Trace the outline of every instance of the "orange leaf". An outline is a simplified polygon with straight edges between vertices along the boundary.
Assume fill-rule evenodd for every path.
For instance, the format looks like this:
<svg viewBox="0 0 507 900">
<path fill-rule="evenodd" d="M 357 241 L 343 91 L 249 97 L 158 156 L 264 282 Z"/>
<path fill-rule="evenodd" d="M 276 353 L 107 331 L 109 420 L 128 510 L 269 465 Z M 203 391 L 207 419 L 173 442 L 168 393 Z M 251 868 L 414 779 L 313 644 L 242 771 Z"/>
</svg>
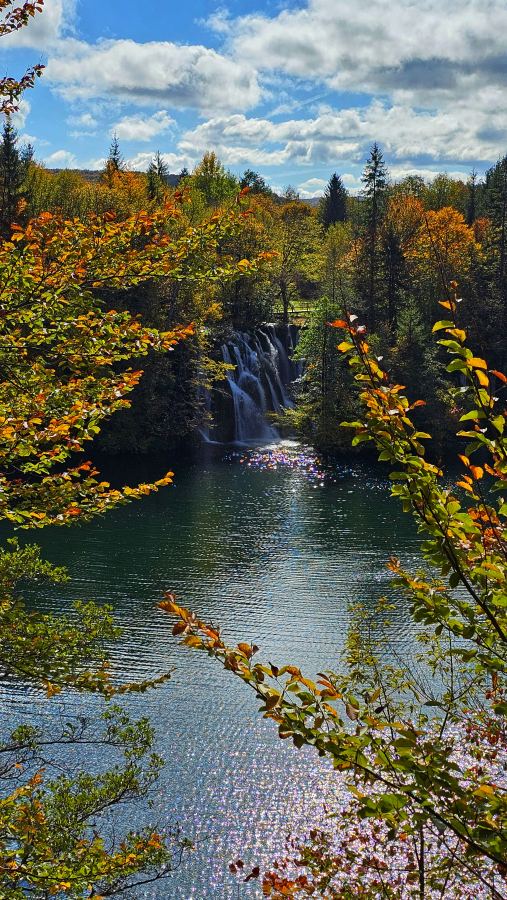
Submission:
<svg viewBox="0 0 507 900">
<path fill-rule="evenodd" d="M 466 363 L 469 368 L 480 369 L 487 370 L 487 364 L 485 360 L 481 358 L 473 357 L 466 360 Z"/>
</svg>

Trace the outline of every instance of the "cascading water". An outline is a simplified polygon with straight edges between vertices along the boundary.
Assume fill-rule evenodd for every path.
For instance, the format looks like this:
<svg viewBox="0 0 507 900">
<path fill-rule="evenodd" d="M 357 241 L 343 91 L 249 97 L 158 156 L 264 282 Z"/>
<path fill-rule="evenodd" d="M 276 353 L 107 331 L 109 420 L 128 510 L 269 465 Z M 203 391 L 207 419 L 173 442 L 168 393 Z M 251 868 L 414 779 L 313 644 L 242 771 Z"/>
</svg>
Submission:
<svg viewBox="0 0 507 900">
<path fill-rule="evenodd" d="M 290 393 L 290 384 L 301 374 L 301 363 L 294 363 L 291 358 L 298 339 L 298 330 L 295 326 L 267 324 L 252 332 L 234 332 L 222 348 L 223 361 L 234 366 L 227 374 L 227 388 L 216 392 L 210 403 L 214 422 L 210 429 L 208 439 L 218 438 L 239 443 L 276 440 L 279 436 L 276 429 L 265 416 L 269 411 L 279 413 L 293 405 Z"/>
</svg>

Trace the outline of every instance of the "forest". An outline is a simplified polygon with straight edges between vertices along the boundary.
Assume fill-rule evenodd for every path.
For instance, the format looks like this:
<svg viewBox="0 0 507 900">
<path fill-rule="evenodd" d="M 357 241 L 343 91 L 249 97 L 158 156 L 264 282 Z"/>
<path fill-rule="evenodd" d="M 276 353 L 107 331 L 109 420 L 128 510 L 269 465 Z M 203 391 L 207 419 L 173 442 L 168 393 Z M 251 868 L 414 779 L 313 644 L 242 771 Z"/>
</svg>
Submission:
<svg viewBox="0 0 507 900">
<path fill-rule="evenodd" d="M 298 356 L 306 361 L 304 376 L 296 387 L 297 403 L 284 424 L 320 449 L 333 453 L 348 446 L 338 421 L 354 409 L 352 381 L 326 325 L 345 308 L 362 316 L 374 345 L 396 377 L 428 403 L 420 420 L 429 422 L 440 450 L 452 440 L 458 410 L 445 375 L 445 356 L 432 339 L 432 326 L 453 279 L 459 284 L 463 322 L 478 353 L 499 369 L 505 368 L 507 156 L 497 162 L 480 182 L 473 171 L 467 183 L 439 174 L 429 184 L 416 175 L 392 182 L 380 148 L 375 143 L 364 165 L 361 193 L 349 196 L 338 174 L 332 174 L 322 200 L 316 206 L 300 200 L 290 185 L 283 196 L 274 195 L 261 175 L 248 169 L 239 180 L 227 171 L 213 152 L 207 153 L 192 173 L 171 174 L 159 152 L 145 173 L 127 172 L 118 140 L 113 139 L 104 171 L 91 180 L 78 171 L 48 171 L 34 160 L 31 146 L 19 146 L 15 130 L 7 123 L 2 137 L 0 167 L 3 188 L 0 204 L 1 231 L 7 238 L 13 223 L 22 225 L 47 210 L 68 220 L 113 214 L 119 223 L 142 213 L 161 212 L 166 204 L 178 205 L 178 230 L 198 226 L 224 210 L 235 211 L 242 203 L 243 226 L 219 245 L 224 264 L 244 265 L 244 274 L 232 281 L 214 278 L 205 295 L 180 281 L 168 285 L 147 279 L 136 292 L 118 291 L 109 300 L 119 308 L 128 309 L 156 327 L 169 328 L 182 321 L 195 323 L 195 334 L 178 348 L 170 367 L 164 359 L 148 363 L 135 403 L 140 415 L 119 415 L 101 440 L 106 450 L 147 452 L 194 438 L 205 425 L 204 391 L 224 380 L 219 348 L 231 330 L 251 330 L 263 322 L 292 321 L 302 326 Z M 262 257 L 263 263 L 253 278 L 247 261 Z"/>
<path fill-rule="evenodd" d="M 507 707 L 506 480 L 507 156 L 465 182 L 449 176 L 391 178 L 380 145 L 374 141 L 364 164 L 360 192 L 351 194 L 335 171 L 318 203 L 307 202 L 290 186 L 280 195 L 252 168 L 237 178 L 210 149 L 192 171 L 171 172 L 159 151 L 145 173 L 129 170 L 115 134 L 101 171 L 46 168 L 18 135 L 12 117 L 44 71 L 38 66 L 0 82 L 0 459 L 0 667 L 2 690 L 0 749 L 0 900 L 217 897 L 434 900 L 507 898 Z M 273 360 L 286 353 L 288 403 L 262 411 L 275 439 L 265 446 L 208 440 L 216 407 L 231 390 L 244 358 L 222 349 L 259 334 L 254 366 L 271 327 Z M 14 4 L 0 1 L 2 36 L 19 31 L 42 12 L 43 2 Z M 295 338 L 289 349 L 279 346 L 278 326 Z"/>
</svg>

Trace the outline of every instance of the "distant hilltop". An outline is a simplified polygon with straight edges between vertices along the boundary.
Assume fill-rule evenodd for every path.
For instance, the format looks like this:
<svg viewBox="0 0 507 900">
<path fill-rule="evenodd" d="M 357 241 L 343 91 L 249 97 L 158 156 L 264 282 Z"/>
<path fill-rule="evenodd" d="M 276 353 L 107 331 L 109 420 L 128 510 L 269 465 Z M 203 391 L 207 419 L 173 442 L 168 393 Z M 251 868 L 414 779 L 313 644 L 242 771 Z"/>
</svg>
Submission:
<svg viewBox="0 0 507 900">
<path fill-rule="evenodd" d="M 56 175 L 62 172 L 68 172 L 79 176 L 90 183 L 98 183 L 104 171 L 100 170 L 78 169 L 66 168 L 49 168 L 46 170 L 52 174 Z M 295 195 L 292 199 L 306 204 L 312 207 L 318 207 L 323 197 L 303 198 Z M 168 174 L 164 179 L 169 186 L 173 187 L 177 187 L 181 179 L 180 174 Z M 273 191 L 272 196 L 276 202 L 282 203 L 285 198 Z M 147 174 L 144 172 L 130 170 L 125 170 L 137 175 Z"/>
<path fill-rule="evenodd" d="M 53 174 L 58 174 L 63 171 L 69 172 L 80 176 L 85 180 L 92 183 L 95 183 L 99 182 L 102 174 L 101 170 L 78 169 L 60 168 L 50 168 L 46 170 Z M 166 178 L 167 184 L 174 187 L 178 185 L 180 180 L 180 176 L 176 174 L 169 174 Z M 133 174 L 147 174 L 140 172 L 136 172 Z"/>
</svg>

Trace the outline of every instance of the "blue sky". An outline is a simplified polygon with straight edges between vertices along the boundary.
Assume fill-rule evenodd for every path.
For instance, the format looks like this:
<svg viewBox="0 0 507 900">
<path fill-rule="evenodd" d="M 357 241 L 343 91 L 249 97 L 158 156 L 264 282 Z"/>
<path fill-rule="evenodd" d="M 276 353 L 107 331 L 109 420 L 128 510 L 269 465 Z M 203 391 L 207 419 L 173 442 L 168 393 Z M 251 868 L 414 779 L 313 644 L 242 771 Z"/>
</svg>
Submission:
<svg viewBox="0 0 507 900">
<path fill-rule="evenodd" d="M 348 189 L 356 190 L 369 147 L 376 140 L 383 147 L 393 178 L 416 172 L 428 178 L 442 170 L 465 178 L 473 167 L 481 173 L 507 150 L 506 56 L 507 4 L 504 0 L 309 0 L 225 0 L 224 4 L 206 0 L 142 0 L 46 0 L 44 12 L 19 34 L 2 39 L 0 71 L 19 74 L 29 62 L 44 61 L 47 70 L 35 90 L 27 93 L 15 122 L 21 135 L 34 144 L 36 157 L 48 166 L 100 168 L 114 132 L 118 134 L 123 154 L 132 168 L 144 170 L 157 149 L 163 153 L 172 171 L 193 167 L 207 150 L 215 150 L 227 167 L 238 174 L 248 167 L 260 171 L 276 189 L 292 184 L 306 197 L 319 195 L 333 171 L 340 172 Z"/>
</svg>

